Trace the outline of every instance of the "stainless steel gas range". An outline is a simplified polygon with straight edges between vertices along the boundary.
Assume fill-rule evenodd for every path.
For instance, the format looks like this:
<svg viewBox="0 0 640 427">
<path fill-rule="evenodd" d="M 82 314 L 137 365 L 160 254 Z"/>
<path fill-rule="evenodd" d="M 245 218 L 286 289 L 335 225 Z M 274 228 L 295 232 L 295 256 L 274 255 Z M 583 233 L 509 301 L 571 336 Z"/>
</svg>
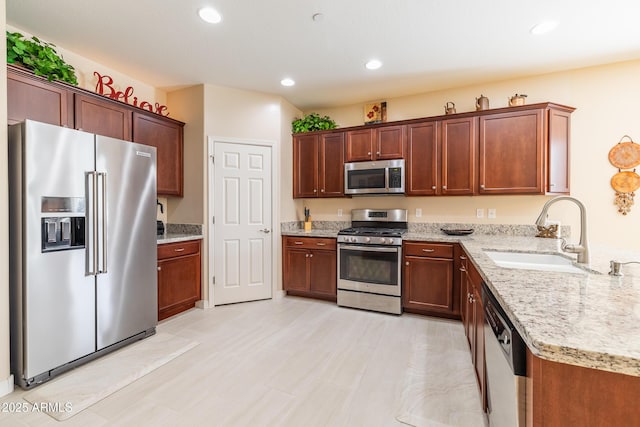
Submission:
<svg viewBox="0 0 640 427">
<path fill-rule="evenodd" d="M 401 295 L 402 236 L 407 230 L 407 211 L 402 209 L 379 210 L 367 209 L 352 210 L 352 227 L 338 232 L 337 286 L 337 304 L 341 306 L 398 314 L 402 314 Z"/>
</svg>

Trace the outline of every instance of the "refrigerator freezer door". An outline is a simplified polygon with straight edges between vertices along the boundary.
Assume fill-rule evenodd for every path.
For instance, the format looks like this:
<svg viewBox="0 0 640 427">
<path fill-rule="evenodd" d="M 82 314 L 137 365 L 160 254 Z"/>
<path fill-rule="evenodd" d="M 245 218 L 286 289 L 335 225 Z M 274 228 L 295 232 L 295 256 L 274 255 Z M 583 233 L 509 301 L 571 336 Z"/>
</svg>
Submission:
<svg viewBox="0 0 640 427">
<path fill-rule="evenodd" d="M 28 379 L 95 351 L 95 277 L 85 275 L 85 250 L 81 247 L 74 249 L 47 252 L 43 250 L 43 218 L 85 216 L 85 172 L 94 169 L 94 136 L 87 133 L 26 120 L 23 124 L 15 125 L 22 135 L 12 132 L 11 151 L 22 145 L 20 164 L 23 180 L 12 174 L 11 191 L 12 209 L 21 210 L 12 214 L 12 227 L 24 230 L 21 237 L 15 235 L 16 241 L 11 243 L 19 246 L 18 240 L 22 238 L 22 254 L 13 254 L 12 263 L 16 263 L 23 272 L 12 277 L 12 286 L 18 286 L 22 292 L 21 302 L 22 314 L 13 318 L 16 340 L 21 340 L 13 361 L 24 366 L 16 368 Z M 18 202 L 20 193 L 23 199 Z"/>
<path fill-rule="evenodd" d="M 96 135 L 96 170 L 99 175 L 98 184 L 99 217 L 98 268 L 102 273 L 97 275 L 96 297 L 97 323 L 97 346 L 98 350 L 155 327 L 157 323 L 157 248 L 156 225 L 156 149 L 152 147 Z"/>
</svg>

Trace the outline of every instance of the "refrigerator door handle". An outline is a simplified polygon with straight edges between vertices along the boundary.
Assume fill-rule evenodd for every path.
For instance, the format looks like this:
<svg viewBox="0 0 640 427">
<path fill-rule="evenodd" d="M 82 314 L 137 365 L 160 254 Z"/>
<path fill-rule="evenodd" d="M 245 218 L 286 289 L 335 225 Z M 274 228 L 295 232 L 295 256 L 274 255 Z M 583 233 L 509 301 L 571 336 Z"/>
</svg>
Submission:
<svg viewBox="0 0 640 427">
<path fill-rule="evenodd" d="M 101 197 L 102 207 L 102 219 L 101 224 L 102 240 L 101 238 L 102 246 L 102 267 L 99 272 L 102 273 L 108 273 L 107 264 L 107 209 L 106 205 L 107 201 L 107 172 L 99 172 L 98 175 L 102 177 L 102 193 Z"/>
<path fill-rule="evenodd" d="M 96 226 L 97 220 L 97 172 L 93 171 L 85 172 L 85 191 L 88 208 L 86 214 L 87 229 L 86 233 L 87 239 L 87 243 L 85 251 L 85 275 L 97 275 L 98 254 L 97 252 L 98 230 Z"/>
</svg>

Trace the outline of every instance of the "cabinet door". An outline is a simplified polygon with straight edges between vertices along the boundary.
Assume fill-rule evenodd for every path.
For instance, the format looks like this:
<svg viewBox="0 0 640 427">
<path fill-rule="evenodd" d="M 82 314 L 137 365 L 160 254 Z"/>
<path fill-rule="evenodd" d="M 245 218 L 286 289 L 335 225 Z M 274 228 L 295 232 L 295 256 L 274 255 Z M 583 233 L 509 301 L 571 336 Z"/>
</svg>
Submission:
<svg viewBox="0 0 640 427">
<path fill-rule="evenodd" d="M 477 117 L 448 120 L 442 122 L 442 175 L 441 195 L 472 195 L 476 190 L 476 156 L 477 134 Z"/>
<path fill-rule="evenodd" d="M 163 260 L 158 262 L 158 319 L 161 320 L 171 316 L 194 306 L 195 302 L 199 300 L 201 292 L 200 279 L 200 253 L 197 254 Z"/>
<path fill-rule="evenodd" d="M 309 252 L 310 251 L 290 248 L 285 248 L 284 252 L 283 267 L 283 290 L 290 290 L 309 291 L 309 286 L 308 268 L 307 264 L 309 260 Z"/>
<path fill-rule="evenodd" d="M 552 109 L 548 111 L 549 116 L 548 145 L 548 180 L 546 192 L 556 194 L 570 194 L 570 183 L 569 176 L 570 172 L 569 163 L 570 120 L 570 113 L 565 111 L 558 111 Z"/>
<path fill-rule="evenodd" d="M 429 311 L 438 311 L 451 312 L 453 308 L 453 259 L 446 259 L 409 256 L 405 256 L 404 284 L 403 295 L 403 307 Z"/>
<path fill-rule="evenodd" d="M 487 115 L 480 117 L 479 163 L 480 185 L 479 194 L 543 194 L 543 143 L 544 139 L 543 110 L 525 110 L 516 112 Z"/>
<path fill-rule="evenodd" d="M 379 127 L 375 129 L 376 150 L 374 154 L 374 159 L 380 160 L 393 159 L 402 159 L 404 155 L 405 136 L 406 126 L 386 126 L 384 127 Z"/>
<path fill-rule="evenodd" d="M 293 198 L 304 198 L 317 197 L 318 181 L 318 135 L 296 135 L 293 139 Z"/>
<path fill-rule="evenodd" d="M 335 297 L 337 294 L 337 255 L 335 251 L 319 250 L 313 250 L 309 252 L 310 260 L 310 275 L 309 290 L 314 293 Z"/>
<path fill-rule="evenodd" d="M 362 129 L 360 130 L 346 131 L 346 162 L 366 161 L 373 160 L 374 156 L 373 150 L 374 144 L 374 134 L 371 129 Z"/>
<path fill-rule="evenodd" d="M 73 93 L 61 86 L 55 85 L 35 76 L 25 75 L 20 71 L 16 71 L 8 66 L 7 71 L 7 112 L 8 124 L 14 124 L 29 119 L 50 124 L 61 126 L 73 127 Z"/>
<path fill-rule="evenodd" d="M 486 386 L 485 369 L 484 332 L 484 325 L 485 321 L 484 312 L 481 296 L 480 285 L 474 289 L 473 306 L 474 304 L 474 326 L 475 330 L 474 335 L 475 351 L 473 352 L 474 360 L 473 358 L 477 380 L 480 388 L 483 411 L 486 407 Z"/>
<path fill-rule="evenodd" d="M 164 195 L 183 196 L 183 124 L 153 116 L 134 112 L 133 117 L 133 141 L 139 143 L 156 147 L 157 153 L 157 194 Z"/>
<path fill-rule="evenodd" d="M 344 196 L 344 133 L 333 133 L 320 136 L 318 177 L 319 189 L 319 197 L 340 197 Z"/>
<path fill-rule="evenodd" d="M 84 131 L 128 141 L 132 141 L 132 128 L 131 124 L 132 116 L 132 112 L 131 108 L 119 105 L 106 99 L 102 99 L 97 96 L 91 96 L 75 93 L 75 128 Z"/>
<path fill-rule="evenodd" d="M 424 196 L 437 194 L 438 184 L 438 122 L 434 121 L 420 123 L 407 126 L 407 157 L 405 161 L 406 171 L 406 186 L 405 184 L 406 195 L 413 196 Z"/>
</svg>

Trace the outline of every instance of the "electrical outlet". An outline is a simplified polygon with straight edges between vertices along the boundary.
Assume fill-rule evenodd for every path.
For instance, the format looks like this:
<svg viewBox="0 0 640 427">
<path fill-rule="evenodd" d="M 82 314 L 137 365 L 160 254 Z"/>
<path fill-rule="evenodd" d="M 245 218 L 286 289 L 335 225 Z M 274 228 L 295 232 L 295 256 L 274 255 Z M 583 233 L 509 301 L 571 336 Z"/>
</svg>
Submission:
<svg viewBox="0 0 640 427">
<path fill-rule="evenodd" d="M 484 210 L 483 208 L 480 208 L 476 209 L 476 218 L 484 218 Z"/>
<path fill-rule="evenodd" d="M 421 217 L 422 215 L 422 209 L 420 208 L 416 208 L 415 215 L 417 217 Z"/>
<path fill-rule="evenodd" d="M 496 217 L 496 209 L 492 208 L 489 208 L 487 212 L 487 215 L 488 219 L 495 219 Z"/>
<path fill-rule="evenodd" d="M 342 209 L 338 209 L 337 214 L 338 218 L 339 217 L 343 216 L 343 211 Z"/>
</svg>

